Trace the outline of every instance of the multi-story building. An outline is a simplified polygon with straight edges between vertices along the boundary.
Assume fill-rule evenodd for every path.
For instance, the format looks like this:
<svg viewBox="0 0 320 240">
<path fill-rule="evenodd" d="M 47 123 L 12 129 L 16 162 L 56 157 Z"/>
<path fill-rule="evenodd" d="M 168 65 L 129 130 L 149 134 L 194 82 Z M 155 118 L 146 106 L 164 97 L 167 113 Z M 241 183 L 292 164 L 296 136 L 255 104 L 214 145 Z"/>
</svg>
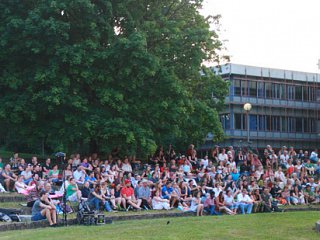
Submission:
<svg viewBox="0 0 320 240">
<path fill-rule="evenodd" d="M 249 144 L 254 148 L 262 149 L 268 144 L 277 148 L 281 146 L 295 146 L 296 149 L 309 149 L 320 147 L 320 75 L 315 73 L 310 73 L 250 66 L 234 64 L 227 64 L 218 68 L 214 68 L 213 71 L 224 79 L 230 82 L 230 90 L 229 95 L 226 99 L 226 108 L 220 115 L 221 122 L 225 131 L 226 139 L 221 145 L 226 146 L 230 145 L 239 146 L 248 144 L 247 138 L 248 132 L 250 139 Z M 250 103 L 252 107 L 248 114 L 244 109 L 244 103 Z"/>
</svg>

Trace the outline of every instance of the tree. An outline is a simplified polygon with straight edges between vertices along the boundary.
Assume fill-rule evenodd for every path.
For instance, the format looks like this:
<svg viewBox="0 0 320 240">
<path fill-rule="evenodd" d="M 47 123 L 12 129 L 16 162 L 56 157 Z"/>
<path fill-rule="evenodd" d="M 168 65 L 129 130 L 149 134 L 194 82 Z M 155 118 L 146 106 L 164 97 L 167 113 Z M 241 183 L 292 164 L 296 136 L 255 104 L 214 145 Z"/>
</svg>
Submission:
<svg viewBox="0 0 320 240">
<path fill-rule="evenodd" d="M 114 146 L 120 146 L 124 152 L 132 154 L 148 154 L 155 150 L 156 145 L 172 143 L 178 146 L 192 142 L 200 142 L 208 132 L 213 132 L 217 138 L 222 138 L 223 132 L 218 117 L 217 108 L 223 105 L 223 98 L 227 93 L 227 84 L 201 64 L 205 61 L 221 59 L 217 52 L 223 46 L 217 34 L 210 30 L 210 22 L 216 18 L 204 18 L 198 11 L 202 4 L 201 0 L 190 1 L 186 0 L 125 0 L 121 1 L 109 0 L 35 0 L 26 1 L 12 0 L 0 3 L 0 66 L 0 124 L 5 127 L 3 136 L 25 142 L 31 147 L 42 143 L 48 151 L 65 149 L 69 151 L 92 151 L 109 152 Z M 211 96 L 213 91 L 219 103 L 212 101 Z"/>
</svg>

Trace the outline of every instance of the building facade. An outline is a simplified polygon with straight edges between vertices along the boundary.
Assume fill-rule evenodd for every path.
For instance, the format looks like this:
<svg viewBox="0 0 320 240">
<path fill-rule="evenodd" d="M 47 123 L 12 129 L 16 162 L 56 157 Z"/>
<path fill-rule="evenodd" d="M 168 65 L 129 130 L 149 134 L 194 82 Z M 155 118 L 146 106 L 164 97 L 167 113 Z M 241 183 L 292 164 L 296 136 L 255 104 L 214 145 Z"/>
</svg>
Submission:
<svg viewBox="0 0 320 240">
<path fill-rule="evenodd" d="M 220 119 L 225 132 L 226 140 L 219 145 L 226 146 L 231 145 L 240 147 L 244 145 L 249 145 L 254 148 L 264 149 L 267 143 L 275 147 L 286 146 L 293 146 L 297 149 L 312 149 L 320 146 L 320 74 L 266 68 L 249 66 L 234 64 L 227 64 L 218 68 L 214 68 L 213 71 L 224 79 L 230 82 L 230 88 L 229 95 L 226 99 L 226 108 L 220 115 Z M 244 109 L 244 103 L 251 103 L 252 109 L 247 113 Z M 246 138 L 249 132 L 249 144 Z"/>
</svg>

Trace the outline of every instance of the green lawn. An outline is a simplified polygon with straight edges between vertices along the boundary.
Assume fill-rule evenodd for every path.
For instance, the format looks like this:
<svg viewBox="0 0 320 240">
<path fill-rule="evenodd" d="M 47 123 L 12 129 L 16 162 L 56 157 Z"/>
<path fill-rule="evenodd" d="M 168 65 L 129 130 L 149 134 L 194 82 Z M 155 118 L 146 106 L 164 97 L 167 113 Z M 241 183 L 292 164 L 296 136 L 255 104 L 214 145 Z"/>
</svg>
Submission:
<svg viewBox="0 0 320 240">
<path fill-rule="evenodd" d="M 223 216 L 219 217 L 215 216 L 172 218 L 148 220 L 139 220 L 115 222 L 111 225 L 93 226 L 75 226 L 64 228 L 50 228 L 9 232 L 0 233 L 0 239 L 44 239 L 48 240 L 53 239 L 125 239 L 205 239 L 320 239 L 320 235 L 313 230 L 316 221 L 320 219 L 320 212 L 295 212 L 291 213 L 280 213 L 260 214 L 229 216 Z M 169 220 L 170 224 L 166 225 Z"/>
</svg>

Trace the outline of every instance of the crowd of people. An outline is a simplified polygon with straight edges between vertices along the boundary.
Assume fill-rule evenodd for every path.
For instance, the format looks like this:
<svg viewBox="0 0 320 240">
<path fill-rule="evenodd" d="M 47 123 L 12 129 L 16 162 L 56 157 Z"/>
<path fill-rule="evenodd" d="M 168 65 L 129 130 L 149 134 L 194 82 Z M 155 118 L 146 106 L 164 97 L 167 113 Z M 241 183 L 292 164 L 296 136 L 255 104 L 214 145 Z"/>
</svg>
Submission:
<svg viewBox="0 0 320 240">
<path fill-rule="evenodd" d="M 28 163 L 16 153 L 7 164 L 3 164 L 0 157 L 0 191 L 4 192 L 15 191 L 25 196 L 28 206 L 32 208 L 32 217 L 34 221 L 47 218 L 50 225 L 55 226 L 56 222 L 57 204 L 65 192 L 68 202 L 80 203 L 85 200 L 93 210 L 100 211 L 118 211 L 162 209 L 168 210 L 176 208 L 182 211 L 189 211 L 196 212 L 197 216 L 201 216 L 204 211 L 212 215 L 218 215 L 225 213 L 230 215 L 263 212 L 281 211 L 279 205 L 315 204 L 320 202 L 320 160 L 316 149 L 310 152 L 301 150 L 297 151 L 292 147 L 283 146 L 277 151 L 268 144 L 261 155 L 246 149 L 240 149 L 234 150 L 232 146 L 225 148 L 216 146 L 201 159 L 194 146 L 191 144 L 185 152 L 177 154 L 171 145 L 165 150 L 161 145 L 145 165 L 134 157 L 120 157 L 120 149 L 114 149 L 107 159 L 100 159 L 97 154 L 81 158 L 80 154 L 74 154 L 61 165 L 53 164 L 49 157 L 41 164 L 35 156 Z"/>
</svg>

